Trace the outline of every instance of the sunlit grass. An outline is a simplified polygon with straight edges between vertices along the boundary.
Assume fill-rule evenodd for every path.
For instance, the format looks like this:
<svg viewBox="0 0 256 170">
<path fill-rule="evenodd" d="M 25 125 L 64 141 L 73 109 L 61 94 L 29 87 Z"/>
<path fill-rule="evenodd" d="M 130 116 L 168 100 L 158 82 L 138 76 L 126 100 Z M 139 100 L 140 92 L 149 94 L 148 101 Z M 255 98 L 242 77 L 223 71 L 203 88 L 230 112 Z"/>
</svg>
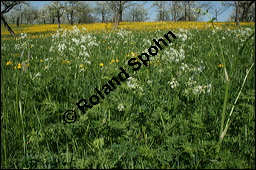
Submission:
<svg viewBox="0 0 256 170">
<path fill-rule="evenodd" d="M 63 30 L 58 31 L 57 24 L 51 25 L 23 25 L 18 28 L 11 24 L 15 32 L 19 35 L 15 38 L 9 38 L 4 27 L 1 31 L 2 38 L 1 45 L 1 168 L 47 168 L 51 169 L 62 168 L 169 168 L 255 168 L 255 134 L 255 75 L 251 72 L 247 74 L 247 70 L 255 63 L 255 37 L 248 38 L 254 30 L 254 23 L 241 23 L 242 27 L 235 27 L 233 23 L 216 23 L 217 28 L 213 29 L 210 23 L 184 22 L 175 22 L 129 23 L 124 22 L 119 25 L 122 29 L 114 31 L 111 24 L 84 24 L 73 26 L 62 24 Z M 131 77 L 119 85 L 84 114 L 77 108 L 76 103 L 84 98 L 88 100 L 91 95 L 96 94 L 95 88 L 99 89 L 111 79 L 120 73 L 119 67 L 124 68 Z M 171 43 L 160 50 L 156 56 L 151 56 L 148 68 L 143 66 L 137 71 L 133 71 L 126 61 L 137 56 L 154 44 L 153 39 L 158 39 L 168 32 L 172 31 L 178 37 Z M 232 117 L 228 117 L 232 121 L 223 141 L 218 155 L 220 159 L 214 160 L 216 147 L 219 138 L 223 103 L 225 95 L 225 73 L 223 69 L 227 69 L 230 82 L 228 96 L 225 100 L 225 111 L 229 112 L 235 108 Z M 72 124 L 66 124 L 63 120 L 63 113 L 67 110 L 74 110 L 78 115 L 78 120 Z M 247 79 L 243 82 L 245 75 Z M 239 100 L 236 99 L 239 93 Z"/>
</svg>

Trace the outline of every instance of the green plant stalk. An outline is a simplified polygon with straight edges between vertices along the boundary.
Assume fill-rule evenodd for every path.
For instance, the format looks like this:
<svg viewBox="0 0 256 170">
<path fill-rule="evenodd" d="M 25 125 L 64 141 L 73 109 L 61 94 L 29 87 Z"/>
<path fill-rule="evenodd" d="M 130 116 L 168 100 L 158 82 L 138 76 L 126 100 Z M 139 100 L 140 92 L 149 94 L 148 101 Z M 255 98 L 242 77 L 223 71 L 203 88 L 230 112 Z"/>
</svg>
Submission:
<svg viewBox="0 0 256 170">
<path fill-rule="evenodd" d="M 216 148 L 216 152 L 215 159 L 217 159 L 220 151 L 220 147 L 223 140 L 223 138 L 221 138 L 221 135 L 223 131 L 224 125 L 225 116 L 227 101 L 228 97 L 229 85 L 229 81 L 230 80 L 226 81 L 225 86 L 225 94 L 223 107 L 222 112 L 221 119 L 220 134 L 219 140 Z"/>
<path fill-rule="evenodd" d="M 224 124 L 225 118 L 226 108 L 228 96 L 229 86 L 230 82 L 228 74 L 226 68 L 225 59 L 223 53 L 223 51 L 220 40 L 218 35 L 217 34 L 218 42 L 220 47 L 220 51 L 221 53 L 224 72 L 225 80 L 225 93 L 223 107 L 221 116 L 221 120 L 220 133 L 219 133 L 220 135 L 218 143 L 216 148 L 216 152 L 215 159 L 217 159 L 219 154 L 221 145 L 223 140 L 223 138 L 221 138 L 221 134 L 222 134 L 224 128 Z"/>
<path fill-rule="evenodd" d="M 243 83 L 239 92 L 233 105 L 231 110 L 227 121 L 225 127 L 224 131 L 222 132 L 220 138 L 222 138 L 223 141 L 224 136 L 225 136 L 229 126 L 230 126 L 230 122 L 231 124 L 230 120 L 234 110 L 235 105 L 237 101 L 240 96 L 241 93 L 246 80 L 249 74 L 249 71 L 250 73 L 252 66 L 253 68 L 254 62 L 250 67 L 246 74 L 245 79 L 244 77 Z"/>
</svg>

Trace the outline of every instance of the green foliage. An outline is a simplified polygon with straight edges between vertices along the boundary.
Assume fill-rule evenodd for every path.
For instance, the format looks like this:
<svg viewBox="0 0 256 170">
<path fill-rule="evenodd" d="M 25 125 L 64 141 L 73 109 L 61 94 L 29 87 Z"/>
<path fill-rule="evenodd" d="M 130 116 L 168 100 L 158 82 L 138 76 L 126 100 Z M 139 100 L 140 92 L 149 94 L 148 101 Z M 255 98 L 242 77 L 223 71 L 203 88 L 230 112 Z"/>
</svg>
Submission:
<svg viewBox="0 0 256 170">
<path fill-rule="evenodd" d="M 230 126 L 221 146 L 220 159 L 214 161 L 215 153 L 215 148 L 218 141 L 222 107 L 225 90 L 223 69 L 220 65 L 220 48 L 216 34 L 220 37 L 221 43 L 230 80 L 229 95 L 226 112 L 230 111 L 241 86 L 245 74 L 250 65 L 255 62 L 254 37 L 247 40 L 251 33 L 251 28 L 242 28 L 235 30 L 175 30 L 171 30 L 177 37 L 169 46 L 159 50 L 157 56 L 151 56 L 151 63 L 149 67 L 142 66 L 136 73 L 126 63 L 134 53 L 136 57 L 153 44 L 152 39 L 158 39 L 170 30 L 158 30 L 150 33 L 146 32 L 122 30 L 110 33 L 82 33 L 70 32 L 66 37 L 31 39 L 4 40 L 1 44 L 2 51 L 1 74 L 1 168 L 44 168 L 48 169 L 63 168 L 184 168 L 255 168 L 255 76 L 250 73 L 235 107 Z M 84 114 L 78 110 L 76 103 L 84 97 L 88 100 L 90 96 L 96 94 L 95 87 L 100 88 L 113 77 L 117 77 L 120 72 L 119 67 L 123 67 L 132 78 L 124 81 L 95 105 Z M 63 112 L 74 109 L 78 115 L 78 120 L 72 124 L 66 124 L 63 120 Z M 58 45 L 65 43 L 65 50 L 59 51 Z M 238 55 L 236 49 L 243 47 L 242 53 Z M 87 52 L 91 57 L 86 57 L 79 52 Z M 20 63 L 24 63 L 21 68 L 13 69 Z M 23 48 L 18 48 L 16 44 L 25 44 Z M 78 45 L 74 42 L 72 38 L 79 39 Z M 88 37 L 85 41 L 81 41 L 83 35 Z M 72 52 L 68 53 L 68 48 L 74 48 Z M 12 65 L 6 65 L 8 61 L 12 61 Z M 98 45 L 89 45 L 93 41 Z M 110 62 L 118 58 L 119 62 Z M 32 55 L 28 61 L 28 54 Z M 242 45 L 246 39 L 246 45 Z M 85 51 L 82 46 L 86 47 Z"/>
</svg>

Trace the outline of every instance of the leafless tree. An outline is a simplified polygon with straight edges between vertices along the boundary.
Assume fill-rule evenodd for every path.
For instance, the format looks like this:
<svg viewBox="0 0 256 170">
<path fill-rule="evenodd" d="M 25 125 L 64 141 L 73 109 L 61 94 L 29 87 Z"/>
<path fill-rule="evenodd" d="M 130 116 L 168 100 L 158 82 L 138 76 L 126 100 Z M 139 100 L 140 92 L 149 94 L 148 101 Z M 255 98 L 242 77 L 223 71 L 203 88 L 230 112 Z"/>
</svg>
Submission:
<svg viewBox="0 0 256 170">
<path fill-rule="evenodd" d="M 172 16 L 172 21 L 176 21 L 180 18 L 182 17 L 182 11 L 181 13 L 182 9 L 182 5 L 180 1 L 172 1 L 171 7 L 170 11 Z"/>
<path fill-rule="evenodd" d="M 114 29 L 117 29 L 120 21 L 121 22 L 122 22 L 123 12 L 124 10 L 134 4 L 130 1 L 107 1 L 107 3 L 109 7 L 113 12 L 113 20 L 112 20 L 114 23 Z"/>
<path fill-rule="evenodd" d="M 192 16 L 192 6 L 194 6 L 194 1 L 182 1 L 184 10 L 184 15 L 185 21 L 191 21 L 192 19 L 191 14 Z"/>
<path fill-rule="evenodd" d="M 130 8 L 129 6 L 129 10 L 125 16 L 126 16 L 126 21 L 139 22 L 143 22 L 148 19 L 148 13 L 147 9 L 144 8 L 142 4 L 136 4 L 132 5 Z"/>
<path fill-rule="evenodd" d="M 102 23 L 108 22 L 107 21 L 110 16 L 110 9 L 107 3 L 108 2 L 100 1 L 96 1 L 96 7 L 95 9 L 98 15 L 100 15 L 101 19 L 100 19 Z"/>
<path fill-rule="evenodd" d="M 250 20 L 248 18 L 249 10 L 252 5 L 255 1 L 240 1 L 240 8 L 242 9 L 241 20 L 243 22 L 247 22 Z"/>
<path fill-rule="evenodd" d="M 232 6 L 235 7 L 235 18 L 234 16 L 237 27 L 238 26 L 240 25 L 240 21 L 244 22 L 248 22 L 249 21 L 249 17 L 248 16 L 250 11 L 250 7 L 254 4 L 254 1 L 230 1 L 232 2 L 226 1 L 228 2 L 223 2 L 223 5 L 227 6 L 227 8 L 232 7 Z M 233 18 L 233 16 L 230 17 Z"/>
<path fill-rule="evenodd" d="M 216 20 L 217 23 L 218 19 L 219 14 L 220 15 L 224 12 L 226 12 L 224 11 L 228 8 L 227 7 L 222 5 L 223 6 L 219 7 L 215 5 L 209 10 L 209 13 L 213 14 Z"/>
<path fill-rule="evenodd" d="M 60 28 L 60 19 L 64 13 L 64 5 L 59 2 L 61 1 L 53 1 L 52 3 L 48 5 L 48 7 L 50 11 L 52 17 L 56 17 L 57 19 L 58 24 L 58 28 Z M 54 23 L 54 20 L 53 21 Z"/>
<path fill-rule="evenodd" d="M 26 6 L 25 5 L 23 16 L 27 23 L 33 24 L 35 22 L 38 17 L 38 12 L 35 8 L 30 5 Z"/>
<path fill-rule="evenodd" d="M 2 21 L 4 25 L 10 33 L 14 36 L 15 36 L 15 34 L 11 28 L 6 21 L 4 17 L 4 14 L 8 13 L 13 7 L 21 3 L 21 1 L 1 1 L 1 21 Z"/>
<path fill-rule="evenodd" d="M 169 12 L 170 10 L 170 4 L 169 4 L 165 1 L 155 1 L 152 5 L 151 7 L 156 7 L 156 10 L 158 14 L 157 15 L 157 20 L 160 21 L 166 21 L 170 20 Z"/>
</svg>

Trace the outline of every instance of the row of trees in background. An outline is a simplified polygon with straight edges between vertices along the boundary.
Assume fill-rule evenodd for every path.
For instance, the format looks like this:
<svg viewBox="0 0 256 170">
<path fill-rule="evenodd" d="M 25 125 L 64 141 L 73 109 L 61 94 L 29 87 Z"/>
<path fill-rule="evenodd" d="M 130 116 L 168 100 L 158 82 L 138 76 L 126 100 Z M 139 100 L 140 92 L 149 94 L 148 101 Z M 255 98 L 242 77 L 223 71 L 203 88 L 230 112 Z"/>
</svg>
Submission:
<svg viewBox="0 0 256 170">
<path fill-rule="evenodd" d="M 200 21 L 202 18 L 202 14 L 197 12 L 195 9 L 201 8 L 207 11 L 214 16 L 214 20 L 218 22 L 218 18 L 227 8 L 234 8 L 233 12 L 230 17 L 230 21 L 236 21 L 237 25 L 239 25 L 239 21 L 247 22 L 248 21 L 255 21 L 255 5 L 254 1 L 222 1 L 222 6 L 213 5 L 212 2 L 194 1 L 154 1 L 150 7 L 145 8 L 146 1 L 140 1 L 143 3 L 139 3 L 135 1 L 95 1 L 93 8 L 90 3 L 83 1 L 52 1 L 40 9 L 37 9 L 30 5 L 29 1 L 1 1 L 1 22 L 9 29 L 8 23 L 12 23 L 18 26 L 23 23 L 36 24 L 40 23 L 43 24 L 49 23 L 53 24 L 57 23 L 59 28 L 61 23 L 68 23 L 72 25 L 75 23 L 88 23 L 101 22 L 103 23 L 110 22 L 114 23 L 114 28 L 116 29 L 121 21 L 139 22 L 143 22 L 149 19 L 148 14 L 148 8 L 154 8 L 157 14 L 156 21 Z"/>
</svg>

